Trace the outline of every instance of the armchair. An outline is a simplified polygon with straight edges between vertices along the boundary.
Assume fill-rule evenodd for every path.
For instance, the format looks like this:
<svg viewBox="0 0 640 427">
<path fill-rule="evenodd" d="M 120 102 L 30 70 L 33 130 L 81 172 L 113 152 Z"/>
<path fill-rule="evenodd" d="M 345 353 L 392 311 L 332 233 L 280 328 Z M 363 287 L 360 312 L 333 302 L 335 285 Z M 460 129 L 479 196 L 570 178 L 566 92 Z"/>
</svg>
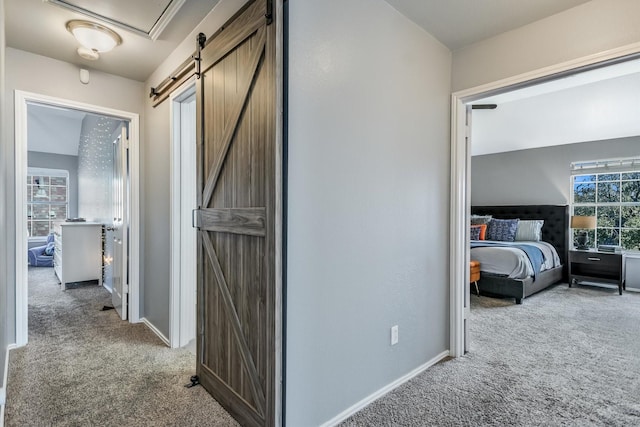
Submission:
<svg viewBox="0 0 640 427">
<path fill-rule="evenodd" d="M 50 233 L 47 239 L 47 244 L 42 246 L 34 247 L 28 250 L 29 265 L 37 267 L 53 267 L 53 255 L 54 235 Z M 47 255 L 48 252 L 51 255 Z"/>
</svg>

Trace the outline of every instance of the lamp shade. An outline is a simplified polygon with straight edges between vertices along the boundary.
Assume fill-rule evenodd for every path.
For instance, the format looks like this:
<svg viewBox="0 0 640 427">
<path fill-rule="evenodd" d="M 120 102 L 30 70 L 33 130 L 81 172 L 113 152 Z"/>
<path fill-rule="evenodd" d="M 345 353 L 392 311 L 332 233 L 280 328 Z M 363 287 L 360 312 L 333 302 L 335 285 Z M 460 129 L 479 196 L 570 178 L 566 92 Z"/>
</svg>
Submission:
<svg viewBox="0 0 640 427">
<path fill-rule="evenodd" d="M 571 218 L 570 227 L 574 229 L 596 229 L 596 216 L 572 216 Z"/>
<path fill-rule="evenodd" d="M 66 26 L 69 32 L 71 32 L 77 40 L 82 46 L 95 52 L 106 52 L 111 50 L 116 46 L 122 43 L 122 40 L 120 36 L 112 30 L 102 25 L 87 21 L 77 20 L 73 20 L 68 22 Z"/>
</svg>

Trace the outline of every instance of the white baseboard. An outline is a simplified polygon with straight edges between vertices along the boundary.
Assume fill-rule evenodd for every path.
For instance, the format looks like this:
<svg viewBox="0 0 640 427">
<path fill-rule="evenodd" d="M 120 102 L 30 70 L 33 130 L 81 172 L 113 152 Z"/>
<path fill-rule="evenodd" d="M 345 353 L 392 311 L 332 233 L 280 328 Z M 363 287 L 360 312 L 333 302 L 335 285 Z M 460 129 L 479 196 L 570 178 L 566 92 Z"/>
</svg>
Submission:
<svg viewBox="0 0 640 427">
<path fill-rule="evenodd" d="M 6 390 L 8 378 L 8 372 L 9 354 L 10 350 L 16 348 L 16 344 L 14 344 L 7 346 L 5 356 L 5 361 L 3 369 L 3 378 L 2 387 L 0 387 L 0 406 L 4 406 L 6 399 Z"/>
<path fill-rule="evenodd" d="M 144 317 L 139 320 L 143 323 L 155 334 L 169 347 L 171 347 L 169 339 L 162 334 L 152 323 L 145 318 Z"/>
<path fill-rule="evenodd" d="M 0 427 L 4 427 L 4 417 L 6 398 L 6 390 L 7 388 L 8 374 L 9 354 L 10 350 L 17 348 L 17 345 L 12 344 L 7 347 L 5 355 L 5 360 L 3 372 L 3 379 L 2 386 L 0 389 Z"/>
<path fill-rule="evenodd" d="M 347 409 L 321 425 L 321 427 L 331 427 L 335 426 L 381 397 L 403 384 L 450 355 L 450 351 L 446 350 L 433 358 L 424 364 L 416 368 L 408 373 L 371 394 Z"/>
</svg>

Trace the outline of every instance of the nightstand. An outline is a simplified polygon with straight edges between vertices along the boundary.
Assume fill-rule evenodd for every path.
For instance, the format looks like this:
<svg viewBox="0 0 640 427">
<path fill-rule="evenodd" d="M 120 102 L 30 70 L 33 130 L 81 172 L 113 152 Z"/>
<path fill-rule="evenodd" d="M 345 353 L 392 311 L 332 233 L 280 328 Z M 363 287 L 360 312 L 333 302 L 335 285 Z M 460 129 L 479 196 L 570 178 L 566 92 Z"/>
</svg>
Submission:
<svg viewBox="0 0 640 427">
<path fill-rule="evenodd" d="M 470 264 L 470 283 L 471 283 L 475 284 L 476 292 L 477 295 L 479 296 L 478 280 L 480 280 L 480 262 L 471 259 Z"/>
<path fill-rule="evenodd" d="M 593 250 L 588 251 L 574 250 L 569 250 L 569 288 L 572 284 L 584 281 L 598 283 L 614 284 L 618 286 L 619 294 L 622 295 L 622 290 L 625 289 L 625 257 L 624 253 L 619 253 L 601 252 Z"/>
</svg>

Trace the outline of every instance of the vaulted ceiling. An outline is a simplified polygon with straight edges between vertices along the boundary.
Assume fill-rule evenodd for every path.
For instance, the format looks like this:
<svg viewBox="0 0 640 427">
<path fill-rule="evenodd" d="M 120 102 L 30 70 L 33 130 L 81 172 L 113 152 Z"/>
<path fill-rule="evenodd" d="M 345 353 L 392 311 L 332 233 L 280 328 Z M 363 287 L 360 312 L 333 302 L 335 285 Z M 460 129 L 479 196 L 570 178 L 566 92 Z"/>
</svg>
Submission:
<svg viewBox="0 0 640 427">
<path fill-rule="evenodd" d="M 66 155 L 77 156 L 83 119 L 88 114 L 84 112 L 34 104 L 29 104 L 27 110 L 27 120 L 28 150 L 31 151 L 51 153 Z"/>
<path fill-rule="evenodd" d="M 542 147 L 593 141 L 601 141 L 640 135 L 640 59 L 577 74 L 572 76 L 476 101 L 474 104 L 497 104 L 495 109 L 473 109 L 471 145 L 473 156 Z"/>
</svg>

